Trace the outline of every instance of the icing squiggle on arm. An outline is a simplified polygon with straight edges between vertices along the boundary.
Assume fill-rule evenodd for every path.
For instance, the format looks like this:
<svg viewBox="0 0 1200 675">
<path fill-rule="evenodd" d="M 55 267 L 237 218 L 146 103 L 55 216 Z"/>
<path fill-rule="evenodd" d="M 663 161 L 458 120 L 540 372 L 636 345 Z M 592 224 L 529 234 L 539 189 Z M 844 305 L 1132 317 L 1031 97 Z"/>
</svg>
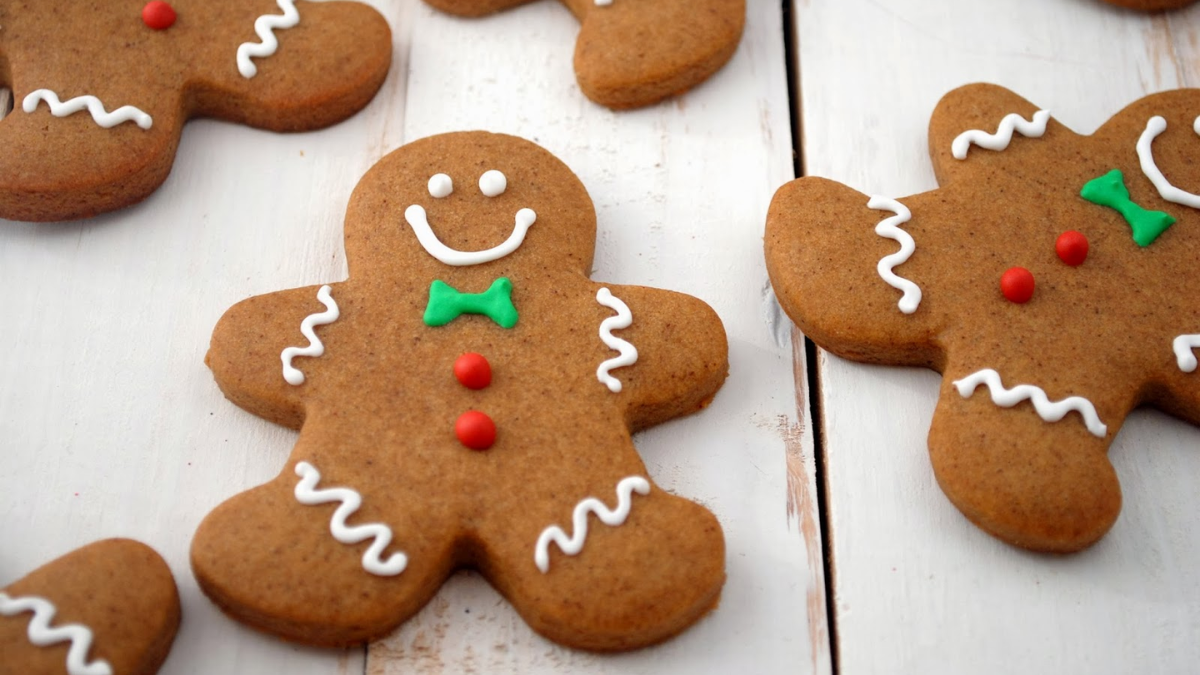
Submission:
<svg viewBox="0 0 1200 675">
<path fill-rule="evenodd" d="M 541 533 L 535 548 L 535 564 L 542 573 L 549 572 L 549 545 L 554 542 L 566 554 L 572 556 L 577 555 L 581 551 L 586 539 L 588 530 L 588 513 L 594 513 L 605 525 L 618 526 L 624 523 L 631 511 L 633 491 L 643 495 L 649 495 L 650 485 L 647 479 L 639 476 L 631 476 L 623 479 L 618 484 L 616 490 L 618 498 L 617 508 L 611 510 L 601 501 L 593 497 L 588 497 L 576 505 L 573 514 L 573 535 L 568 538 L 565 532 L 557 525 L 550 526 Z"/>
<path fill-rule="evenodd" d="M 911 220 L 911 213 L 908 208 L 895 200 L 880 196 L 872 196 L 868 203 L 868 208 L 875 210 L 887 210 L 897 214 L 879 223 L 875 229 L 877 235 L 900 242 L 901 249 L 897 252 L 884 257 L 877 263 L 877 273 L 889 285 L 904 293 L 898 303 L 898 307 L 904 314 L 911 314 L 916 311 L 922 298 L 922 290 L 913 282 L 898 276 L 893 271 L 895 267 L 907 261 L 915 250 L 915 241 L 909 234 L 897 227 Z"/>
<path fill-rule="evenodd" d="M 79 96 L 62 103 L 56 93 L 47 89 L 38 89 L 27 95 L 23 101 L 22 107 L 25 113 L 32 113 L 37 109 L 39 102 L 44 101 L 48 104 L 51 114 L 56 117 L 65 117 L 86 109 L 101 128 L 111 128 L 123 123 L 131 121 L 144 130 L 150 129 L 153 122 L 151 116 L 136 107 L 128 105 L 122 106 L 111 112 L 107 112 L 103 104 L 97 97 L 90 95 Z"/>
<path fill-rule="evenodd" d="M 1147 126 L 1137 142 L 1136 149 L 1143 174 L 1150 180 L 1164 200 L 1193 208 L 1200 209 L 1200 195 L 1189 193 L 1173 186 L 1158 168 L 1153 156 L 1152 144 L 1155 138 L 1168 128 L 1166 120 L 1160 116 L 1154 116 L 1148 120 Z M 1200 116 L 1194 125 L 1196 132 L 1200 135 Z"/>
<path fill-rule="evenodd" d="M 372 543 L 362 557 L 362 566 L 367 572 L 380 576 L 396 576 L 403 572 L 407 565 L 407 556 L 402 552 L 392 553 L 385 562 L 382 557 L 383 553 L 391 543 L 393 535 L 389 527 L 380 523 L 374 523 L 352 526 L 347 526 L 347 519 L 362 506 L 362 497 L 356 490 L 343 487 L 315 490 L 321 478 L 320 472 L 310 463 L 302 461 L 296 464 L 295 473 L 302 478 L 294 490 L 295 499 L 305 505 L 318 505 L 333 502 L 341 502 L 331 519 L 330 532 L 339 543 L 350 545 L 357 544 L 372 538 Z"/>
<path fill-rule="evenodd" d="M 632 313 L 624 302 L 612 295 L 608 288 L 601 288 L 597 293 L 596 299 L 598 303 L 616 311 L 617 315 L 606 318 L 601 323 L 599 329 L 600 338 L 608 348 L 619 351 L 619 356 L 604 360 L 597 369 L 597 379 L 607 386 L 612 393 L 622 392 L 622 383 L 610 374 L 611 369 L 634 365 L 638 358 L 637 349 L 629 342 L 613 335 L 613 330 L 629 328 L 632 323 Z"/>
<path fill-rule="evenodd" d="M 103 660 L 87 661 L 87 655 L 91 648 L 94 635 L 90 629 L 80 624 L 69 624 L 51 628 L 51 623 L 57 610 L 55 606 L 46 599 L 34 596 L 26 596 L 14 598 L 0 591 L 0 616 L 11 617 L 23 612 L 33 612 L 27 631 L 27 637 L 33 645 L 43 647 L 67 641 L 71 643 L 68 650 L 66 664 L 68 675 L 114 675 L 110 664 Z"/>
<path fill-rule="evenodd" d="M 299 385 L 304 383 L 305 377 L 303 373 L 292 365 L 293 359 L 298 356 L 319 357 L 324 354 L 324 345 L 314 331 L 315 326 L 326 325 L 332 323 L 340 317 L 340 311 L 338 306 L 331 296 L 331 288 L 328 284 L 320 288 L 316 297 L 327 307 L 325 312 L 311 314 L 302 321 L 301 332 L 309 341 L 309 345 L 305 347 L 288 347 L 281 352 L 284 379 L 291 385 Z"/>
<path fill-rule="evenodd" d="M 257 74 L 257 66 L 251 61 L 252 57 L 261 58 L 273 55 L 278 50 L 278 41 L 274 34 L 274 29 L 285 29 L 295 27 L 299 22 L 299 15 L 293 0 L 277 0 L 277 4 L 282 11 L 283 15 L 263 15 L 257 18 L 254 25 L 255 31 L 261 42 L 257 43 L 249 42 L 243 43 L 238 47 L 237 56 L 237 62 L 240 74 L 247 79 L 252 78 Z"/>
<path fill-rule="evenodd" d="M 973 144 L 989 150 L 1004 151 L 1012 141 L 1014 132 L 1030 138 L 1040 138 L 1045 134 L 1050 115 L 1047 110 L 1039 110 L 1033 115 L 1032 120 L 1026 120 L 1018 114 L 1014 113 L 1004 116 L 995 134 L 989 134 L 981 130 L 969 130 L 962 133 L 953 140 L 951 148 L 953 157 L 960 160 L 966 159 L 971 145 Z"/>
<path fill-rule="evenodd" d="M 1007 408 L 1012 407 L 1025 400 L 1030 400 L 1037 414 L 1046 422 L 1057 422 L 1064 418 L 1068 412 L 1074 411 L 1080 414 L 1088 431 L 1097 437 L 1104 438 L 1108 428 L 1100 420 L 1093 404 L 1085 398 L 1078 396 L 1072 396 L 1056 402 L 1051 402 L 1043 389 L 1033 385 L 1022 384 L 1010 389 L 1005 388 L 997 371 L 993 369 L 984 369 L 952 383 L 963 398 L 969 398 L 980 384 L 986 385 L 990 391 L 992 400 L 998 406 Z"/>
<path fill-rule="evenodd" d="M 1175 338 L 1173 342 L 1173 348 L 1177 361 L 1178 366 L 1183 373 L 1191 373 L 1196 371 L 1198 366 L 1198 362 L 1196 357 L 1192 350 L 1200 348 L 1200 334 L 1192 334 L 1190 335 L 1181 335 Z"/>
</svg>

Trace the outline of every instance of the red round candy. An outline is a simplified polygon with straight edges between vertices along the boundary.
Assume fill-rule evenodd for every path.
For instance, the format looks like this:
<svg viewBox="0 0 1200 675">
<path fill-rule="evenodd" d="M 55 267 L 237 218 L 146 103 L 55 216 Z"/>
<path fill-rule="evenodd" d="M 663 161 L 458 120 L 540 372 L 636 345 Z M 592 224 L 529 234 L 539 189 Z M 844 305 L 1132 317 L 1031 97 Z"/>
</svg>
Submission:
<svg viewBox="0 0 1200 675">
<path fill-rule="evenodd" d="M 475 450 L 487 450 L 494 444 L 496 436 L 496 425 L 490 417 L 483 412 L 471 410 L 460 415 L 455 424 L 455 434 L 459 441 L 468 448 Z"/>
<path fill-rule="evenodd" d="M 144 23 L 149 27 L 156 30 L 164 30 L 171 27 L 175 23 L 177 16 L 176 12 L 168 3 L 161 0 L 153 0 L 145 5 L 142 11 L 142 18 Z"/>
<path fill-rule="evenodd" d="M 1079 266 L 1086 260 L 1089 249 L 1089 243 L 1085 235 L 1076 231 L 1066 231 L 1060 235 L 1056 241 L 1055 247 L 1058 257 L 1069 266 Z"/>
<path fill-rule="evenodd" d="M 490 385 L 492 378 L 492 373 L 490 365 L 486 358 L 476 353 L 466 353 L 457 358 L 453 366 L 454 375 L 461 384 L 470 389 L 477 390 L 485 388 Z"/>
<path fill-rule="evenodd" d="M 1032 298 L 1035 288 L 1035 281 L 1031 271 L 1021 267 L 1014 267 L 1009 269 L 1002 275 L 1000 283 L 1001 289 L 1005 298 L 1012 302 L 1020 304 L 1026 303 Z"/>
</svg>

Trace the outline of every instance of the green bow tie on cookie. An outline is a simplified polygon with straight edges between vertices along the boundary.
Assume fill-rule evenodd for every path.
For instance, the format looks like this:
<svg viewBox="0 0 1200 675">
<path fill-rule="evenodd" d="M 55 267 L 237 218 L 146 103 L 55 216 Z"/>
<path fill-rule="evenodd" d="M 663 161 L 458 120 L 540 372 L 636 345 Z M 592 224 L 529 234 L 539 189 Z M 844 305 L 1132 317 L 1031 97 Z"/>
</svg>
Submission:
<svg viewBox="0 0 1200 675">
<path fill-rule="evenodd" d="M 517 323 L 518 313 L 511 299 L 512 283 L 508 278 L 502 277 L 495 280 L 484 293 L 462 293 L 440 280 L 434 280 L 431 284 L 428 303 L 424 315 L 425 324 L 431 326 L 442 326 L 448 324 L 463 314 L 476 314 L 485 315 L 503 328 L 510 329 Z"/>
</svg>

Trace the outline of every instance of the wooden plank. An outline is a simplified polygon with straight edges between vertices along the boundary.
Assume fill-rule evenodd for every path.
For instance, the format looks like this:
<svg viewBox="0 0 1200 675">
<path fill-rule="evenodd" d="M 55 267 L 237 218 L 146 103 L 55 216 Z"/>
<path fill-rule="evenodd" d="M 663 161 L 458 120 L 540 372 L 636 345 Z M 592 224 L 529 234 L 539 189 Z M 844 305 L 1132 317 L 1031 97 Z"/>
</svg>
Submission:
<svg viewBox="0 0 1200 675">
<path fill-rule="evenodd" d="M 10 111 L 12 107 L 12 97 L 11 90 L 0 87 L 0 119 L 3 119 Z"/>
<path fill-rule="evenodd" d="M 1194 482 L 1200 471 L 1200 430 L 1153 411 L 1135 412 L 1109 452 L 1124 487 L 1125 508 L 1113 531 L 1090 551 L 1067 557 L 1037 556 L 1002 544 L 970 525 L 938 490 L 928 461 L 926 439 L 938 387 L 938 375 L 926 371 L 857 365 L 820 352 L 819 360 L 836 632 L 840 673 L 947 672 L 996 673 L 1029 672 L 1190 672 L 1200 660 L 1200 583 L 1193 571 L 1200 565 L 1200 500 Z M 865 192 L 900 197 L 936 187 L 925 146 L 928 116 L 943 92 L 972 81 L 994 81 L 1051 110 L 1059 120 L 1080 132 L 1090 132 L 1120 108 L 1148 92 L 1200 83 L 1200 8 L 1150 18 L 1088 0 L 1013 0 L 1000 9 L 991 0 L 960 0 L 954 3 L 845 1 L 796 3 L 806 173 L 834 178 Z"/>
<path fill-rule="evenodd" d="M 713 79 L 683 97 L 643 110 L 614 114 L 587 101 L 579 92 L 570 66 L 578 23 L 560 4 L 543 1 L 479 20 L 455 19 L 424 8 L 414 19 L 410 84 L 404 140 L 449 130 L 480 128 L 532 138 L 559 156 L 579 175 L 597 205 L 599 233 L 593 278 L 663 287 L 690 293 L 712 303 L 725 322 L 731 341 L 731 373 L 723 391 L 704 413 L 640 434 L 635 440 L 654 478 L 666 488 L 707 504 L 721 519 L 729 546 L 728 578 L 720 608 L 685 633 L 661 646 L 626 655 L 601 656 L 562 649 L 536 636 L 477 574 L 455 575 L 423 612 L 392 636 L 371 647 L 368 670 L 373 675 L 425 672 L 620 673 L 830 672 L 824 620 L 824 581 L 815 501 L 811 425 L 795 407 L 789 333 L 773 311 L 761 258 L 761 233 L 771 192 L 792 176 L 788 106 L 779 3 L 752 2 L 746 36 L 734 60 Z"/>
</svg>

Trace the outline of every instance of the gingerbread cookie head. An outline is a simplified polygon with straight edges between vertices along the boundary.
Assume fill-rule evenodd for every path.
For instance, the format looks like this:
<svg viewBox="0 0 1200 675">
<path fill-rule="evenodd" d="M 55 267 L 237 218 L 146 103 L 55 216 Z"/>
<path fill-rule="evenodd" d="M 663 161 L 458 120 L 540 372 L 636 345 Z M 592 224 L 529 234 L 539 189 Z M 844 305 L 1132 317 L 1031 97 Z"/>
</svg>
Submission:
<svg viewBox="0 0 1200 675">
<path fill-rule="evenodd" d="M 418 610 L 456 567 L 477 568 L 507 597 L 535 630 L 565 645 L 600 650 L 629 649 L 662 640 L 682 630 L 715 605 L 724 577 L 724 547 L 720 526 L 706 509 L 654 486 L 630 439 L 630 432 L 700 409 L 713 397 L 727 373 L 727 346 L 721 322 L 707 305 L 689 296 L 647 288 L 596 283 L 589 279 L 596 220 L 587 191 L 561 161 L 529 142 L 508 136 L 471 132 L 430 137 L 401 148 L 377 163 L 356 188 L 345 220 L 349 280 L 252 298 L 231 308 L 215 329 L 207 361 L 223 393 L 238 406 L 302 432 L 287 466 L 274 481 L 229 500 L 204 520 L 192 546 L 192 565 L 203 590 L 227 612 L 251 625 L 296 640 L 329 646 L 379 638 Z"/>
<path fill-rule="evenodd" d="M 151 549 L 133 540 L 109 539 L 86 546 L 48 564 L 0 590 L 0 671 L 4 675 L 153 675 L 166 658 L 180 622 L 180 605 L 175 583 L 165 562 Z"/>
<path fill-rule="evenodd" d="M 766 247 L 768 269 L 781 304 L 809 338 L 840 356 L 869 362 L 929 366 L 945 377 L 928 440 L 933 467 L 943 491 L 969 519 L 1004 541 L 1036 550 L 1074 551 L 1094 543 L 1112 526 L 1121 506 L 1120 488 L 1106 452 L 1131 409 L 1147 403 L 1194 423 L 1200 422 L 1200 387 L 1193 348 L 1200 345 L 1200 295 L 1195 294 L 1200 251 L 1200 166 L 1192 158 L 1200 143 L 1200 90 L 1181 90 L 1143 98 L 1116 115 L 1092 136 L 1078 136 L 1035 106 L 999 86 L 971 85 L 951 92 L 939 103 L 930 123 L 930 149 L 940 189 L 899 200 L 867 196 L 827 180 L 807 177 L 784 186 L 776 195 L 768 216 Z"/>
<path fill-rule="evenodd" d="M 561 0 L 582 23 L 574 58 L 574 66 L 580 87 L 586 96 L 597 103 L 615 109 L 627 109 L 649 105 L 692 88 L 707 79 L 731 58 L 741 38 L 745 19 L 745 0 L 734 0 Z M 481 16 L 523 4 L 530 0 L 425 0 L 442 11 L 462 16 Z"/>
<path fill-rule="evenodd" d="M 0 5 L 0 85 L 13 89 L 14 110 L 0 122 L 0 141 L 7 150 L 0 155 L 0 218 L 41 221 L 85 217 L 138 202 L 159 186 L 168 175 L 185 121 L 194 117 L 212 117 L 277 131 L 311 130 L 342 120 L 366 105 L 382 83 L 390 64 L 391 38 L 385 20 L 369 6 L 351 2 L 314 3 L 301 0 L 111 0 L 85 10 L 69 0 L 1 0 Z"/>
</svg>

